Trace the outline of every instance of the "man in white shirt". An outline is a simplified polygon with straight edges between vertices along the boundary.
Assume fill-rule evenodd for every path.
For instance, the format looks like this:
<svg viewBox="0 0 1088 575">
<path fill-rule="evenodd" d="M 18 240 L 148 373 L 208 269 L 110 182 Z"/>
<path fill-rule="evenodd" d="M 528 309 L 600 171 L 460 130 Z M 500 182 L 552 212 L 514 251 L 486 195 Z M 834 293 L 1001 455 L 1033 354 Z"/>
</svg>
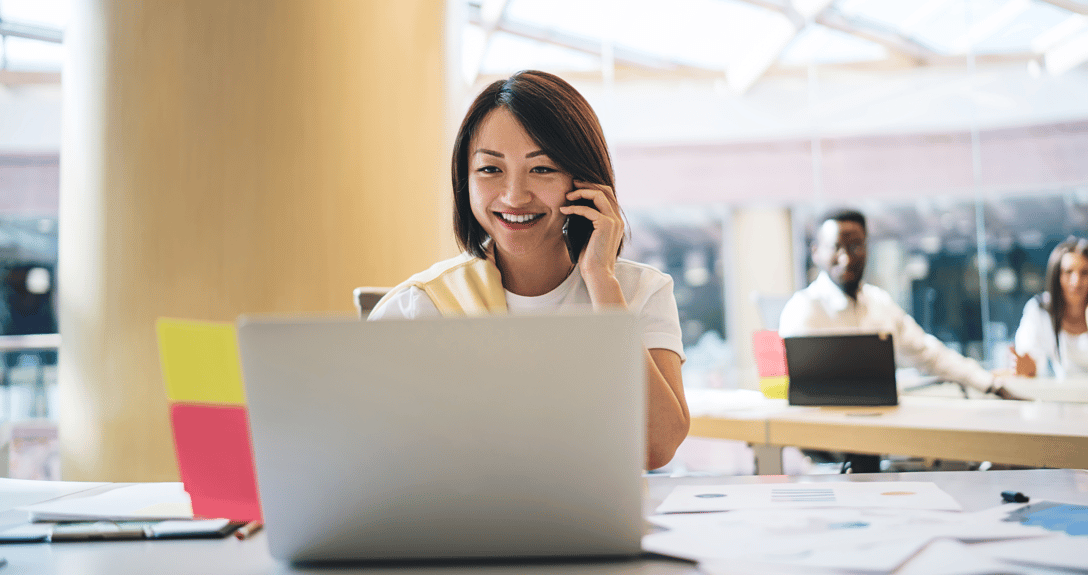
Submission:
<svg viewBox="0 0 1088 575">
<path fill-rule="evenodd" d="M 819 277 L 806 288 L 796 293 L 787 303 L 781 315 L 779 333 L 782 337 L 841 333 L 888 333 L 892 335 L 897 361 L 913 366 L 926 373 L 1008 399 L 1020 399 L 1004 389 L 1001 381 L 975 361 L 957 353 L 923 330 L 893 299 L 886 291 L 862 281 L 867 254 L 867 232 L 864 215 L 854 210 L 840 210 L 827 215 L 818 230 L 812 249 L 812 260 L 821 270 Z"/>
</svg>

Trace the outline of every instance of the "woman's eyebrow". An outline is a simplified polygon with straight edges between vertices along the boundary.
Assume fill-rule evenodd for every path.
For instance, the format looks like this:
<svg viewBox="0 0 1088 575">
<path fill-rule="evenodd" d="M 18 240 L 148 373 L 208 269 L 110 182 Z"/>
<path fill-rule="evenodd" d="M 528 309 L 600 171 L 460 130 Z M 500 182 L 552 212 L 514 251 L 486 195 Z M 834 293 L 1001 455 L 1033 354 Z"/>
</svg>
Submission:
<svg viewBox="0 0 1088 575">
<path fill-rule="evenodd" d="M 473 153 L 478 154 L 484 154 L 494 156 L 500 158 L 505 158 L 505 155 L 499 152 L 481 148 L 482 149 L 478 149 Z M 531 158 L 543 155 L 547 155 L 545 151 L 541 150 L 537 150 L 526 154 L 525 158 Z"/>
</svg>

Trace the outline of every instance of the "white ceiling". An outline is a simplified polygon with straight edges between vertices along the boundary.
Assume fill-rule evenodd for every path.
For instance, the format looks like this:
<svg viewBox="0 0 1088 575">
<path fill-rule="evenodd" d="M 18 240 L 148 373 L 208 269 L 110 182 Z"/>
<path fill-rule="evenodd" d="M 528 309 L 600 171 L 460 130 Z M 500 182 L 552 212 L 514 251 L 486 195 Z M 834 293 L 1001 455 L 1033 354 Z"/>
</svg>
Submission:
<svg viewBox="0 0 1088 575">
<path fill-rule="evenodd" d="M 458 42 L 465 98 L 471 98 L 485 82 L 530 67 L 566 76 L 591 100 L 612 143 L 681 143 L 773 139 L 898 132 L 932 132 L 1051 123 L 1088 118 L 1088 0 L 669 0 L 457 0 L 463 24 Z"/>
<path fill-rule="evenodd" d="M 460 0 L 466 4 L 462 70 L 469 85 L 482 75 L 502 75 L 528 67 L 571 72 L 602 71 L 606 76 L 619 67 L 652 74 L 722 77 L 736 93 L 745 93 L 764 76 L 814 64 L 895 68 L 951 64 L 971 58 L 989 61 L 1032 61 L 1050 73 L 1059 74 L 1088 61 L 1088 0 L 668 0 Z"/>
</svg>

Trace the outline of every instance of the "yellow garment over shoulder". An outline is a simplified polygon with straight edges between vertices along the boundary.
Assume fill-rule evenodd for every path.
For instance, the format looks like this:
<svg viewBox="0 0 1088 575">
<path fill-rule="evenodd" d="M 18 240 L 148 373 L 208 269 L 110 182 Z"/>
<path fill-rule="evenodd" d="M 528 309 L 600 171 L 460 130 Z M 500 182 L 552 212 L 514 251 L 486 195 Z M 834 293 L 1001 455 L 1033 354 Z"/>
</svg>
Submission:
<svg viewBox="0 0 1088 575">
<path fill-rule="evenodd" d="M 504 290 L 500 273 L 492 261 L 474 257 L 468 254 L 463 254 L 458 257 L 440 262 L 423 272 L 414 275 L 404 282 L 394 288 L 379 301 L 376 307 L 381 305 L 393 295 L 411 287 L 416 287 L 424 291 L 444 317 L 505 313 L 507 309 Z"/>
</svg>

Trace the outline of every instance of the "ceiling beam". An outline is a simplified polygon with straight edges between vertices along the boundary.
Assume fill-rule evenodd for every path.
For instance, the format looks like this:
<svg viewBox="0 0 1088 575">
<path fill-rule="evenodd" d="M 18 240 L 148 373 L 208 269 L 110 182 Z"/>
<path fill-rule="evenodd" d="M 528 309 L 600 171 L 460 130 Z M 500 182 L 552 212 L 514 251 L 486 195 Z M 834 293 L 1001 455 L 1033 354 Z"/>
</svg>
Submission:
<svg viewBox="0 0 1088 575">
<path fill-rule="evenodd" d="M 500 23 L 504 20 L 508 4 L 508 0 L 483 0 L 474 11 L 480 26 L 484 34 L 483 46 L 476 63 L 472 81 L 473 85 L 480 76 L 491 40 Z"/>
<path fill-rule="evenodd" d="M 1088 5 L 1070 0 L 1039 0 L 1042 2 L 1079 14 L 1088 15 Z"/>
<path fill-rule="evenodd" d="M 495 23 L 493 31 L 499 31 L 527 39 L 548 43 L 586 54 L 601 57 L 603 52 L 600 40 L 576 36 L 529 24 L 509 21 L 504 18 Z M 703 69 L 695 66 L 683 65 L 674 61 L 653 55 L 619 47 L 613 47 L 613 60 L 619 64 L 654 70 L 674 70 L 680 68 Z M 480 10 L 470 6 L 468 13 L 468 22 L 483 27 L 487 25 L 483 20 Z"/>
<path fill-rule="evenodd" d="M 45 72 L 17 71 L 0 69 L 0 85 L 12 86 L 21 85 L 45 85 L 52 84 L 59 85 L 61 82 L 61 72 Z"/>
<path fill-rule="evenodd" d="M 794 26 L 799 30 L 804 27 L 807 23 L 805 19 L 793 6 L 788 0 L 739 0 L 740 2 L 771 11 L 779 13 L 787 17 Z"/>
<path fill-rule="evenodd" d="M 845 16 L 830 5 L 816 14 L 813 19 L 815 23 L 883 46 L 891 51 L 914 60 L 918 64 L 924 63 L 938 55 L 933 50 L 901 34 L 875 23 Z M 803 16 L 786 0 L 739 0 L 747 4 L 778 12 L 784 15 L 800 29 L 807 24 Z"/>
<path fill-rule="evenodd" d="M 51 27 L 0 20 L 0 36 L 8 36 L 55 43 L 63 43 L 64 32 L 60 29 Z"/>
<path fill-rule="evenodd" d="M 825 11 L 815 18 L 815 22 L 828 28 L 843 32 L 880 45 L 893 52 L 911 59 L 917 64 L 924 64 L 939 56 L 935 51 L 916 41 L 878 24 L 853 17 L 849 17 L 832 8 Z"/>
</svg>

